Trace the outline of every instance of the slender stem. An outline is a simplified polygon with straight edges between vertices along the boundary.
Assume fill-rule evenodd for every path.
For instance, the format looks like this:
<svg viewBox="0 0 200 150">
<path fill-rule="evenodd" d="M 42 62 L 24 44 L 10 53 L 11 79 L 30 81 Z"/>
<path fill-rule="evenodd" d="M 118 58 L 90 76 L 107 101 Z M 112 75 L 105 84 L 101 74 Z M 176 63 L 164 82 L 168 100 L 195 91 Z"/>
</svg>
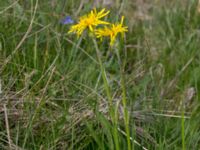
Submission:
<svg viewBox="0 0 200 150">
<path fill-rule="evenodd" d="M 109 105 L 112 105 L 112 98 L 109 85 L 106 74 L 105 69 L 101 60 L 101 58 L 97 43 L 95 39 L 93 39 L 93 40 L 95 47 L 95 48 L 97 55 L 98 60 L 102 74 L 103 82 L 104 80 L 104 85 L 108 99 L 109 103 Z"/>
<path fill-rule="evenodd" d="M 185 147 L 185 118 L 184 113 L 185 109 L 184 111 L 184 106 L 182 106 L 182 115 L 181 124 L 181 128 L 182 142 L 182 150 L 183 150 L 187 149 Z M 182 105 L 183 105 L 183 104 L 182 103 Z"/>
<path fill-rule="evenodd" d="M 106 72 L 102 62 L 100 52 L 95 38 L 93 36 L 93 41 L 97 55 L 98 61 L 100 66 L 102 78 L 103 78 L 104 85 L 104 89 L 105 88 L 108 99 L 109 107 L 109 111 L 111 118 L 111 120 L 114 125 L 113 131 L 114 135 L 114 139 L 116 148 L 116 150 L 120 150 L 119 143 L 118 137 L 119 139 L 118 132 L 118 117 L 117 113 L 115 113 L 112 101 L 112 98 L 110 89 L 109 84 L 107 78 Z"/>
<path fill-rule="evenodd" d="M 8 142 L 9 146 L 9 150 L 13 149 L 12 148 L 12 144 L 11 142 L 10 131 L 9 126 L 8 115 L 6 106 L 4 103 L 4 107 L 5 119 L 6 129 Z"/>
<path fill-rule="evenodd" d="M 35 39 L 34 52 L 34 67 L 36 70 L 37 66 L 37 45 L 38 47 L 37 40 L 38 40 L 37 37 L 38 37 L 36 33 Z"/>
<path fill-rule="evenodd" d="M 124 116 L 124 122 L 127 136 L 126 136 L 127 138 L 128 150 L 131 150 L 131 145 L 130 136 L 129 121 L 129 114 L 127 109 L 127 105 L 126 92 L 124 80 L 123 76 L 123 72 L 122 74 L 121 84 L 122 88 L 121 86 L 122 90 L 122 96 L 123 108 L 124 114 L 123 112 Z M 132 149 L 134 149 L 133 146 Z"/>
<path fill-rule="evenodd" d="M 121 85 L 122 93 L 122 97 L 123 109 L 124 121 L 126 133 L 127 137 L 126 135 L 127 140 L 128 150 L 131 150 L 133 150 L 134 149 L 134 145 L 132 148 L 132 149 L 131 148 L 130 134 L 129 123 L 129 114 L 127 108 L 127 104 L 126 91 L 124 77 L 124 63 L 125 65 L 124 61 L 122 64 L 120 57 L 118 49 L 116 49 L 116 52 L 118 59 L 120 67 L 121 80 L 121 84 L 119 85 Z"/>
</svg>

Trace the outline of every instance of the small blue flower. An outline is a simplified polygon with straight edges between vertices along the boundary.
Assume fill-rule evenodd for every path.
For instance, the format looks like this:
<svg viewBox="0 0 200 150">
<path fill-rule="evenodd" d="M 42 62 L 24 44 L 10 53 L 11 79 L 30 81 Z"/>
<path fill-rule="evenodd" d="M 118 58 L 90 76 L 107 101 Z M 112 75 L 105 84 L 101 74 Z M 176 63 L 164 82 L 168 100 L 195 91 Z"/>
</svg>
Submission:
<svg viewBox="0 0 200 150">
<path fill-rule="evenodd" d="M 70 16 L 68 16 L 63 19 L 61 21 L 62 24 L 73 24 L 74 23 L 74 19 L 73 21 Z"/>
</svg>

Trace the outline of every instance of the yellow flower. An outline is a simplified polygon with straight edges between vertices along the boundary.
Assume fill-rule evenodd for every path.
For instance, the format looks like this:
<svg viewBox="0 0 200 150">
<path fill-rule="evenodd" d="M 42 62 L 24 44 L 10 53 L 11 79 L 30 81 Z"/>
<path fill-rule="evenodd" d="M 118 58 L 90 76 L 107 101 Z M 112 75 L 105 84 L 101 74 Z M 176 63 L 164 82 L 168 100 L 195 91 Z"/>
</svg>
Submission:
<svg viewBox="0 0 200 150">
<path fill-rule="evenodd" d="M 95 32 L 95 33 L 97 37 L 98 38 L 102 39 L 104 37 L 110 37 L 110 45 L 112 46 L 114 43 L 119 32 L 120 33 L 123 35 L 125 31 L 126 32 L 128 31 L 128 27 L 127 26 L 123 26 L 124 18 L 124 16 L 122 16 L 121 21 L 120 23 L 112 24 L 112 26 L 110 28 L 106 27 L 105 27 L 102 29 L 97 29 Z"/>
<path fill-rule="evenodd" d="M 70 32 L 76 33 L 79 37 L 83 32 L 84 30 L 88 28 L 91 32 L 93 32 L 95 27 L 101 24 L 108 24 L 110 23 L 101 20 L 99 20 L 109 14 L 109 11 L 106 12 L 105 9 L 103 9 L 99 12 L 96 11 L 96 9 L 93 10 L 89 13 L 91 14 L 85 15 L 81 17 L 80 18 L 78 23 L 72 26 L 71 27 L 71 28 L 68 33 L 72 33 Z"/>
</svg>

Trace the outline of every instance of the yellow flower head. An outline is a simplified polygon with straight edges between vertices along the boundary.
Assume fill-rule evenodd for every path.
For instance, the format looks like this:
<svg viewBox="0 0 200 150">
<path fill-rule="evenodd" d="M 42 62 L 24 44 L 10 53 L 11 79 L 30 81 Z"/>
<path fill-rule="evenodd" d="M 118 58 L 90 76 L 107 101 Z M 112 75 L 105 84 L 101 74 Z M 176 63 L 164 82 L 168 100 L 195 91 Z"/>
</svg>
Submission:
<svg viewBox="0 0 200 150">
<path fill-rule="evenodd" d="M 95 33 L 97 37 L 97 38 L 101 38 L 102 39 L 104 37 L 110 37 L 110 45 L 112 46 L 114 43 L 119 32 L 120 33 L 123 35 L 125 31 L 126 32 L 128 31 L 128 27 L 127 26 L 123 26 L 124 16 L 122 16 L 121 21 L 120 23 L 112 24 L 112 26 L 110 28 L 106 27 L 105 27 L 102 29 L 97 29 L 95 32 Z"/>
<path fill-rule="evenodd" d="M 99 20 L 109 14 L 109 11 L 106 12 L 105 9 L 103 9 L 99 12 L 96 11 L 96 9 L 93 10 L 89 13 L 91 14 L 85 15 L 81 17 L 80 18 L 78 23 L 72 26 L 71 27 L 71 28 L 68 33 L 74 32 L 75 33 L 79 36 L 83 33 L 84 30 L 88 28 L 91 32 L 93 32 L 95 27 L 101 24 L 108 24 L 110 23 L 101 20 Z"/>
</svg>

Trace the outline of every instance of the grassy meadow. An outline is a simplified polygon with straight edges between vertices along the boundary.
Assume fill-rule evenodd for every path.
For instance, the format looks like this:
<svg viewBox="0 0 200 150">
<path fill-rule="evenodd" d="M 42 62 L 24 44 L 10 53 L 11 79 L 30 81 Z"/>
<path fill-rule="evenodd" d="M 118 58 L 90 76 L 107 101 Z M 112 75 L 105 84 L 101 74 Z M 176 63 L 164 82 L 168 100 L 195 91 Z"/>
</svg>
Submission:
<svg viewBox="0 0 200 150">
<path fill-rule="evenodd" d="M 88 0 L 0 0 L 0 131 L 0 149 L 5 150 L 135 150 L 196 150 L 200 149 L 200 45 L 200 6 L 196 0 Z M 73 33 L 68 33 L 72 24 L 61 24 L 62 19 L 69 15 L 77 23 L 79 17 L 89 13 L 95 6 L 99 12 L 103 7 L 110 11 L 109 15 L 104 18 L 111 23 L 120 22 L 121 16 L 125 16 L 124 25 L 129 27 L 124 37 L 118 36 L 113 46 L 109 46 L 109 38 L 100 40 L 85 32 L 79 38 Z"/>
</svg>

